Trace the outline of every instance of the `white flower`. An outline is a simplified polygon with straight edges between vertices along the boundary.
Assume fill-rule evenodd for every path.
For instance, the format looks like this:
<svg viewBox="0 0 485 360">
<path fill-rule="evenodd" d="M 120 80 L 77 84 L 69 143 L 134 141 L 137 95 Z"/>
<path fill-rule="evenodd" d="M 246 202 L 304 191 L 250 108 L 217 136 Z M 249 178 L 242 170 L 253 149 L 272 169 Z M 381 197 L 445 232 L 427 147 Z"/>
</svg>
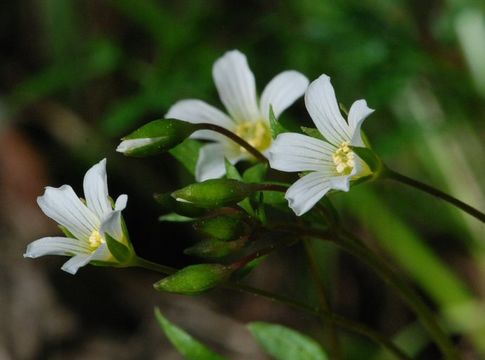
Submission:
<svg viewBox="0 0 485 360">
<path fill-rule="evenodd" d="M 88 170 L 84 178 L 84 188 L 85 202 L 77 197 L 71 186 L 65 185 L 58 188 L 46 187 L 44 195 L 37 198 L 38 204 L 44 213 L 63 227 L 74 237 L 46 237 L 35 241 L 28 245 L 24 257 L 35 258 L 46 255 L 56 255 L 73 256 L 61 268 L 68 273 L 75 274 L 79 268 L 93 261 L 113 263 L 117 262 L 109 250 L 106 241 L 106 234 L 126 246 L 130 246 L 127 238 L 122 229 L 121 211 L 126 207 L 127 195 L 118 196 L 113 209 L 108 193 L 106 169 L 106 158 Z"/>
<path fill-rule="evenodd" d="M 293 184 L 287 191 L 285 196 L 294 212 L 299 216 L 307 212 L 331 189 L 348 191 L 350 181 L 370 174 L 370 170 L 366 163 L 351 150 L 352 146 L 361 147 L 365 146 L 361 137 L 360 128 L 364 119 L 374 111 L 368 107 L 365 100 L 358 100 L 353 103 L 348 114 L 348 122 L 342 117 L 330 79 L 327 75 L 322 75 L 310 84 L 305 95 L 305 105 L 318 130 L 326 141 L 296 133 L 288 133 L 280 134 L 275 141 L 269 153 L 270 164 L 272 168 L 289 172 L 309 172 Z"/>
<path fill-rule="evenodd" d="M 213 78 L 221 100 L 228 112 L 229 116 L 212 106 L 200 100 L 192 99 L 181 100 L 171 107 L 165 117 L 177 119 L 195 123 L 212 123 L 223 127 L 237 134 L 261 152 L 265 153 L 270 148 L 272 141 L 269 122 L 269 110 L 271 104 L 276 118 L 288 107 L 303 94 L 308 84 L 308 78 L 296 71 L 285 71 L 279 74 L 270 81 L 263 91 L 258 105 L 254 75 L 248 66 L 246 56 L 237 50 L 228 52 L 216 61 L 213 67 Z M 194 138 L 214 141 L 201 148 L 196 168 L 196 180 L 201 181 L 220 177 L 225 174 L 224 157 L 234 164 L 240 160 L 250 159 L 251 155 L 238 145 L 220 134 L 209 130 L 202 130 L 193 134 Z"/>
</svg>

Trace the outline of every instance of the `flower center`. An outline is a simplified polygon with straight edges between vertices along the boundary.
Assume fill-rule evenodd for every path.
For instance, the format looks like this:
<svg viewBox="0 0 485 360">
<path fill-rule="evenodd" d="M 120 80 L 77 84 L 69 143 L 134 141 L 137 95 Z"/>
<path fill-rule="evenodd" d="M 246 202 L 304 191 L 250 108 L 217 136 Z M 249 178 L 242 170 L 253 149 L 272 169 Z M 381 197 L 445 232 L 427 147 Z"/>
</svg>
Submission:
<svg viewBox="0 0 485 360">
<path fill-rule="evenodd" d="M 261 120 L 257 121 L 249 121 L 243 122 L 238 125 L 236 129 L 236 134 L 247 142 L 252 146 L 258 150 L 263 151 L 267 149 L 271 144 L 272 140 L 270 131 L 269 127 L 265 121 Z M 240 147 L 242 152 L 247 152 L 244 148 Z"/>
<path fill-rule="evenodd" d="M 344 175 L 349 175 L 354 167 L 355 165 L 355 159 L 354 161 L 355 156 L 350 147 L 350 141 L 345 141 L 340 145 L 332 156 L 336 169 L 337 173 Z"/>
<path fill-rule="evenodd" d="M 97 249 L 101 244 L 105 243 L 105 241 L 104 239 L 99 232 L 100 231 L 94 230 L 91 234 L 88 240 L 89 245 L 90 247 L 93 251 Z"/>
</svg>

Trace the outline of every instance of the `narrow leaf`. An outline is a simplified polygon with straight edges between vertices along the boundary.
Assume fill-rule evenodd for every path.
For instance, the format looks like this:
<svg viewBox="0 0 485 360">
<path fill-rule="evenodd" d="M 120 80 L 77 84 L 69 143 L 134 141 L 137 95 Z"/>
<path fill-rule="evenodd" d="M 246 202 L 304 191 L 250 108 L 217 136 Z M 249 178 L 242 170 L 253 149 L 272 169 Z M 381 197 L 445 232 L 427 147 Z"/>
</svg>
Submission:
<svg viewBox="0 0 485 360">
<path fill-rule="evenodd" d="M 178 213 L 170 213 L 168 214 L 167 214 L 159 216 L 158 220 L 161 222 L 190 222 L 196 220 L 193 218 L 189 217 L 177 214 Z"/>
<path fill-rule="evenodd" d="M 267 352 L 273 356 L 276 360 L 327 360 L 328 358 L 318 343 L 309 337 L 289 328 L 280 325 L 261 322 L 253 322 L 248 325 L 249 329 L 253 335 Z"/>
<path fill-rule="evenodd" d="M 196 340 L 190 335 L 180 328 L 176 326 L 163 316 L 159 309 L 160 308 L 155 308 L 155 316 L 160 326 L 169 340 L 185 359 L 190 360 L 225 360 L 225 358 L 213 352 L 204 345 Z"/>
</svg>

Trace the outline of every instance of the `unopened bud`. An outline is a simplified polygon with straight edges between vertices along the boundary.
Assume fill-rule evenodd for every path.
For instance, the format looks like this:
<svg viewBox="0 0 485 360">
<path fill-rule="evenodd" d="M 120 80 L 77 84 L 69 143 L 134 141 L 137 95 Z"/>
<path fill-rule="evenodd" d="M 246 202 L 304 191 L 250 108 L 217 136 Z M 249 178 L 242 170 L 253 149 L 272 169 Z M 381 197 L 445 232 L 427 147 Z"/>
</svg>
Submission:
<svg viewBox="0 0 485 360">
<path fill-rule="evenodd" d="M 204 236 L 224 241 L 235 240 L 245 233 L 246 226 L 242 219 L 242 215 L 239 213 L 234 214 L 230 214 L 210 217 L 202 218 L 193 225 L 194 229 Z"/>
<path fill-rule="evenodd" d="M 154 194 L 155 199 L 162 207 L 166 212 L 173 212 L 177 214 L 193 218 L 198 217 L 206 213 L 206 209 L 198 207 L 193 204 L 176 201 L 171 195 L 170 193 L 165 193 L 161 194 Z"/>
<path fill-rule="evenodd" d="M 144 125 L 130 134 L 124 137 L 116 150 L 117 151 L 130 156 L 142 156 L 155 155 L 169 150 L 182 142 L 198 129 L 198 125 L 174 119 L 163 119 L 161 120 L 155 120 Z"/>
<path fill-rule="evenodd" d="M 224 257 L 235 253 L 242 249 L 246 242 L 247 242 L 245 238 L 240 238 L 242 239 L 232 241 L 208 240 L 202 241 L 189 248 L 185 249 L 184 254 L 190 255 L 204 258 L 213 259 Z"/>
<path fill-rule="evenodd" d="M 167 277 L 154 284 L 154 289 L 161 291 L 186 295 L 196 295 L 212 288 L 227 280 L 233 271 L 230 267 L 218 264 L 196 264 L 184 268 L 174 274 Z"/>
<path fill-rule="evenodd" d="M 258 190 L 257 185 L 244 183 L 233 179 L 212 179 L 199 183 L 195 183 L 172 193 L 172 196 L 178 201 L 191 203 L 204 208 L 215 208 L 234 204 L 244 199 L 254 192 Z"/>
</svg>

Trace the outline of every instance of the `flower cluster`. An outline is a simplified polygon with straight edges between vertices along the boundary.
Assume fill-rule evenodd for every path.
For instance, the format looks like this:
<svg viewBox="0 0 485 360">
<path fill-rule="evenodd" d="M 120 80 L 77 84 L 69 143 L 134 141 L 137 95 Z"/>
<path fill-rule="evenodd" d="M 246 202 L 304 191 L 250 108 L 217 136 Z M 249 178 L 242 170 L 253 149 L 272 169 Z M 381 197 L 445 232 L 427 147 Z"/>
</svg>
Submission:
<svg viewBox="0 0 485 360">
<path fill-rule="evenodd" d="M 373 112 L 362 99 L 357 101 L 351 106 L 347 122 L 341 114 L 330 79 L 327 75 L 322 75 L 310 84 L 305 76 L 294 70 L 285 71 L 274 77 L 264 89 L 258 102 L 254 75 L 249 68 L 245 55 L 236 50 L 228 52 L 214 63 L 213 78 L 220 98 L 228 114 L 200 100 L 190 99 L 178 101 L 168 111 L 164 119 L 151 122 L 124 138 L 116 150 L 127 155 L 138 156 L 152 155 L 169 149 L 181 143 L 188 137 L 209 141 L 201 147 L 196 166 L 195 177 L 198 182 L 210 181 L 204 186 L 204 194 L 216 194 L 220 197 L 227 193 L 232 198 L 246 198 L 256 187 L 236 186 L 237 180 L 224 191 L 211 190 L 217 182 L 209 180 L 219 178 L 226 173 L 226 160 L 233 165 L 241 160 L 254 160 L 253 154 L 247 151 L 247 147 L 241 146 L 241 141 L 261 153 L 261 160 L 266 158 L 272 168 L 280 171 L 301 173 L 302 177 L 287 189 L 285 196 L 291 209 L 299 216 L 307 212 L 326 194 L 332 190 L 348 191 L 351 181 L 371 174 L 370 168 L 354 151 L 354 147 L 365 147 L 360 130 L 363 120 Z M 64 185 L 59 188 L 47 187 L 44 195 L 38 198 L 38 203 L 43 212 L 58 223 L 65 233 L 66 237 L 46 237 L 33 242 L 28 246 L 25 256 L 33 258 L 49 254 L 72 256 L 61 269 L 73 274 L 81 267 L 89 263 L 127 266 L 135 255 L 122 223 L 121 212 L 126 207 L 127 195 L 121 195 L 113 205 L 108 193 L 106 175 L 106 160 L 102 160 L 87 171 L 84 180 L 85 200 L 78 198 L 70 186 Z M 291 132 L 275 133 L 274 123 L 281 113 L 303 95 L 308 112 L 317 129 L 310 136 Z M 204 129 L 205 125 L 221 128 L 241 140 L 238 144 L 214 129 Z M 192 187 L 184 191 L 193 195 Z M 228 200 L 220 198 L 219 205 Z M 178 195 L 176 201 L 182 201 Z"/>
</svg>

